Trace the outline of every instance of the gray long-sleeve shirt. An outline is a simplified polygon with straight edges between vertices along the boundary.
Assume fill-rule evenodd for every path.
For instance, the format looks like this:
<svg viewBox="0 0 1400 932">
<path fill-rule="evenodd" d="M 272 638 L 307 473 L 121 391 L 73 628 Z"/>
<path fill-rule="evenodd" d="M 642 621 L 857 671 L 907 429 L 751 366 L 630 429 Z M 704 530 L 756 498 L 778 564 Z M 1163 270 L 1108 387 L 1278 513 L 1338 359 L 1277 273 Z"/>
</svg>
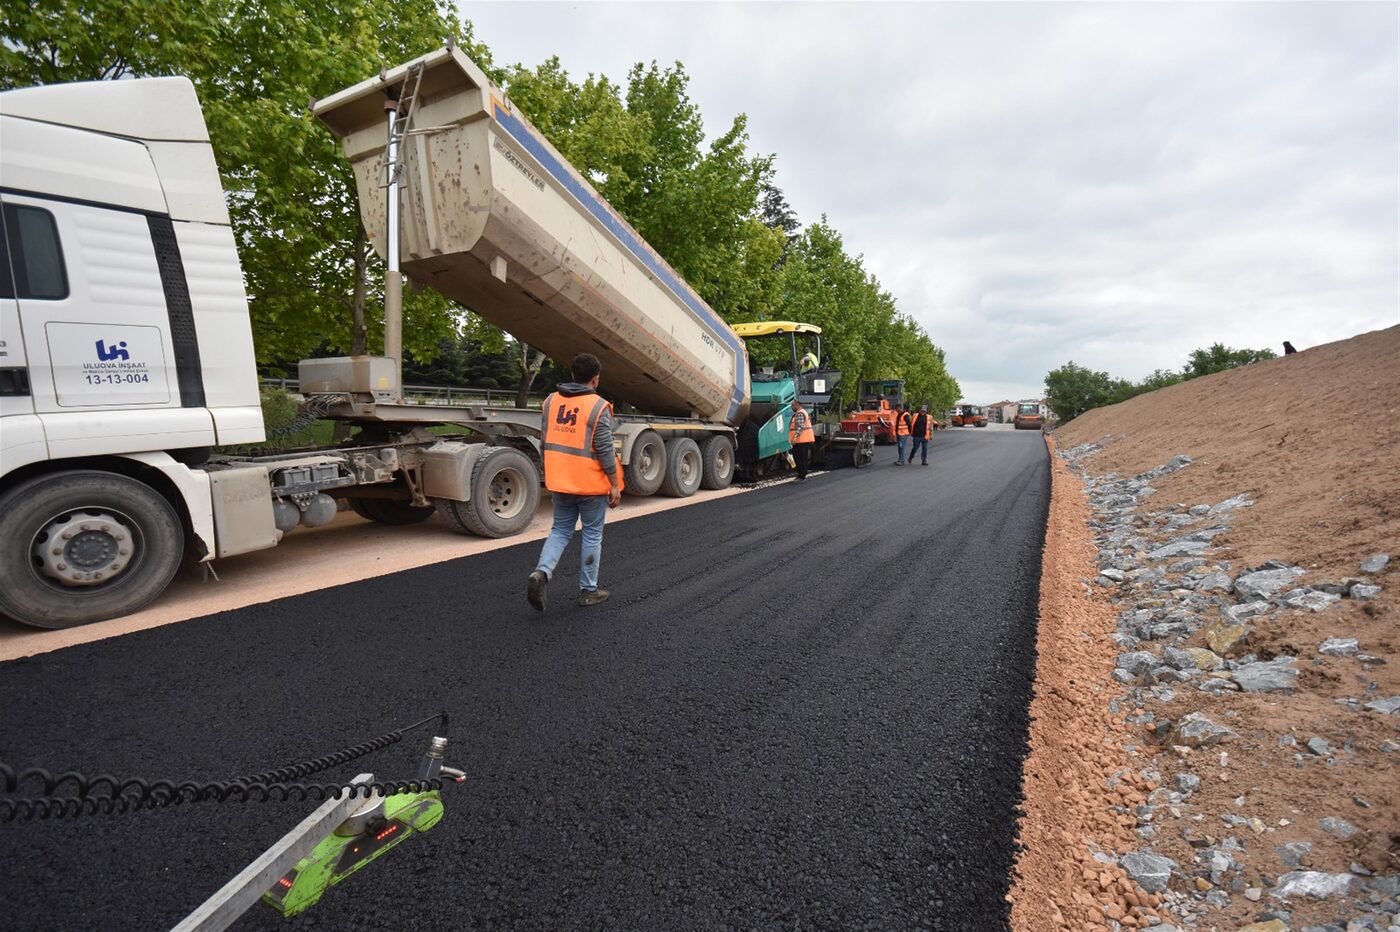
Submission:
<svg viewBox="0 0 1400 932">
<path fill-rule="evenodd" d="M 595 457 L 606 475 L 611 479 L 615 477 L 617 469 L 617 460 L 612 429 L 611 411 L 605 409 L 600 415 L 594 429 L 592 448 Z M 594 390 L 582 384 L 573 382 L 566 382 L 558 385 L 558 392 L 565 397 L 573 397 L 581 395 L 596 394 Z"/>
</svg>

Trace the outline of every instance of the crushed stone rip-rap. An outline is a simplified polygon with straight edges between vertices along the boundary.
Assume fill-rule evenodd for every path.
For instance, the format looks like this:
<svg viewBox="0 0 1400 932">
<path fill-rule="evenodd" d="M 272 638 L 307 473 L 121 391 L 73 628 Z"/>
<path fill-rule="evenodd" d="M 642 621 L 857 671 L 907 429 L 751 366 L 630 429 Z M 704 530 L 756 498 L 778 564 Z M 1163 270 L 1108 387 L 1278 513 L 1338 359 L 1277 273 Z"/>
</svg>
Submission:
<svg viewBox="0 0 1400 932">
<path fill-rule="evenodd" d="M 1116 618 L 1109 604 L 1091 600 L 1078 580 L 1096 575 L 1096 548 L 1088 528 L 1089 509 L 1081 484 L 1069 474 L 1066 464 L 1054 455 L 1050 440 L 1052 457 L 1052 496 L 1043 559 L 1035 686 L 1031 709 L 1030 752 L 1024 766 L 1024 814 L 1019 823 L 1020 854 L 1010 897 L 1013 929 L 1024 931 L 1109 932 L 1111 920 L 1138 928 L 1166 921 L 1161 894 L 1142 891 L 1116 862 L 1116 855 L 1141 847 L 1131 815 L 1114 813 L 1109 801 L 1131 813 L 1157 786 L 1133 772 L 1123 745 L 1129 731 L 1121 716 L 1113 716 L 1096 686 L 1108 681 L 1117 653 L 1112 640 Z"/>
</svg>

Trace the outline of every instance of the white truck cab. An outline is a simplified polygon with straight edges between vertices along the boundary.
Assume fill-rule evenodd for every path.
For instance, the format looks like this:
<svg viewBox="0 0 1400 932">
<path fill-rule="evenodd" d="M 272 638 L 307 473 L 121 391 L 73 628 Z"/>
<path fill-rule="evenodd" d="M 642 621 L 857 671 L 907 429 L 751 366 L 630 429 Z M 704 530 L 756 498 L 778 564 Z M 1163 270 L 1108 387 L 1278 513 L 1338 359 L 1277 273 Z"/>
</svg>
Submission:
<svg viewBox="0 0 1400 932">
<path fill-rule="evenodd" d="M 213 446 L 257 442 L 265 438 L 244 283 L 216 164 L 195 90 L 185 77 L 38 87 L 0 93 L 0 452 L 0 611 L 35 623 L 66 624 L 91 615 L 94 600 L 104 603 L 104 617 L 133 610 L 164 588 L 186 550 L 205 560 L 217 553 L 209 476 L 195 467 Z"/>
</svg>

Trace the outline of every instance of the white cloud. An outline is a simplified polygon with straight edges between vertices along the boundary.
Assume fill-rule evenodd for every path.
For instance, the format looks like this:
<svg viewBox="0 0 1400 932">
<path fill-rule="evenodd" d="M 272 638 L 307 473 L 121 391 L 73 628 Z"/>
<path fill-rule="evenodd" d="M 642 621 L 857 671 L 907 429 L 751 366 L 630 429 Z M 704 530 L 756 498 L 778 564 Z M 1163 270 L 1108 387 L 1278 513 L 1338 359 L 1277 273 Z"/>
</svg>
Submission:
<svg viewBox="0 0 1400 932">
<path fill-rule="evenodd" d="M 572 73 L 601 72 L 620 82 L 634 61 L 684 62 L 694 97 L 715 133 L 745 111 L 755 150 L 778 153 L 778 181 L 804 222 L 824 213 L 907 311 L 930 331 L 972 401 L 1034 396 L 1046 371 L 1069 359 L 1129 378 L 1181 364 L 1192 348 L 1216 342 L 1277 349 L 1285 338 L 1302 348 L 1400 322 L 1400 132 L 1399 7 L 1392 4 L 570 4 L 475 3 L 465 10 L 499 61 L 536 63 L 555 53 Z"/>
</svg>

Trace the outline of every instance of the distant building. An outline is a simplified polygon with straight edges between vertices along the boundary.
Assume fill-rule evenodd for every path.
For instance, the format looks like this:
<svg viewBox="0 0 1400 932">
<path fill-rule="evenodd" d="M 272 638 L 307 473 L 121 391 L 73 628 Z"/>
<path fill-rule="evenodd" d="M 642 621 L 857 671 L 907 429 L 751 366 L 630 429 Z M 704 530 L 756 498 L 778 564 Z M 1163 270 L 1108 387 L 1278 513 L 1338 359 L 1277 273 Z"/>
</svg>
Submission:
<svg viewBox="0 0 1400 932">
<path fill-rule="evenodd" d="M 1016 403 L 1009 400 L 1003 400 L 984 407 L 989 423 L 1012 423 L 1016 410 Z"/>
</svg>

